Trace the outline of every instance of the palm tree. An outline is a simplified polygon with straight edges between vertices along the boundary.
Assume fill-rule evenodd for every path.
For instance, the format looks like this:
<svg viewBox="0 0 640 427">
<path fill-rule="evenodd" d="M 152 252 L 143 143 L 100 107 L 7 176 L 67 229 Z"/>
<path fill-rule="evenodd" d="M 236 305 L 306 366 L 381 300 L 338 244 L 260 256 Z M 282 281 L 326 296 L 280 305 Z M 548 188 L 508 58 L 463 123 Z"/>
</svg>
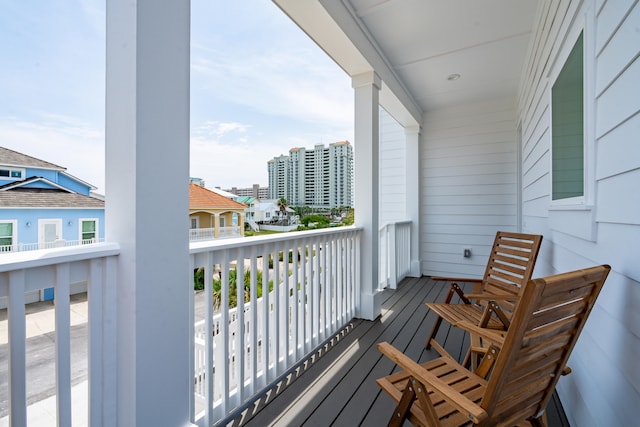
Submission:
<svg viewBox="0 0 640 427">
<path fill-rule="evenodd" d="M 279 208 L 282 219 L 287 217 L 287 210 L 288 203 L 286 199 L 287 198 L 280 198 L 279 200 L 278 198 L 277 204 Z"/>
</svg>

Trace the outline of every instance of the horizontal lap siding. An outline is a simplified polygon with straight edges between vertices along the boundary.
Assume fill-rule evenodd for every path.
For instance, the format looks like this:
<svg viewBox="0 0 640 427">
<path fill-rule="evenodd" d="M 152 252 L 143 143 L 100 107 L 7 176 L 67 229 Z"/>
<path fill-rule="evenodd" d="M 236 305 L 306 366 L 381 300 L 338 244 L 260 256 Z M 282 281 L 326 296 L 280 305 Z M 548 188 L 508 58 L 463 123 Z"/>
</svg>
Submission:
<svg viewBox="0 0 640 427">
<path fill-rule="evenodd" d="M 524 71 L 518 107 L 522 130 L 522 161 L 523 227 L 526 232 L 544 234 L 544 239 L 535 274 L 539 276 L 604 263 L 611 264 L 612 270 L 570 361 L 574 373 L 561 379 L 557 389 L 572 426 L 636 425 L 635 407 L 640 399 L 640 373 L 637 368 L 640 351 L 640 266 L 638 262 L 638 243 L 640 239 L 640 141 L 640 96 L 640 43 L 640 3 L 636 0 L 584 1 L 579 11 L 580 1 L 542 1 L 534 32 L 534 39 Z M 594 208 L 593 225 L 596 230 L 591 241 L 559 226 L 579 221 L 584 212 L 555 212 L 550 209 L 550 142 L 549 75 L 558 49 L 567 48 L 565 37 L 571 25 L 585 20 L 584 12 L 589 9 L 594 22 L 586 15 L 585 40 L 592 38 L 593 45 L 585 50 L 585 65 L 593 67 L 587 70 L 592 88 L 586 92 L 587 100 L 594 108 L 593 114 L 586 116 L 588 126 L 592 126 L 590 144 L 594 158 L 587 177 L 594 188 L 593 199 Z M 549 218 L 560 214 L 570 219 L 553 228 Z"/>
<path fill-rule="evenodd" d="M 421 138 L 421 268 L 423 274 L 430 275 L 482 276 L 496 231 L 515 231 L 517 227 L 517 158 L 515 106 L 509 99 L 487 102 L 425 113 Z M 464 246 L 471 248 L 472 255 L 469 259 L 462 256 Z"/>
<path fill-rule="evenodd" d="M 380 222 L 381 226 L 389 222 L 400 221 L 408 219 L 405 211 L 406 203 L 406 189 L 405 178 L 406 168 L 405 155 L 406 151 L 405 144 L 406 138 L 404 128 L 381 107 L 380 112 L 379 134 L 380 156 L 379 168 L 380 172 L 379 180 L 380 194 L 379 207 Z"/>
</svg>

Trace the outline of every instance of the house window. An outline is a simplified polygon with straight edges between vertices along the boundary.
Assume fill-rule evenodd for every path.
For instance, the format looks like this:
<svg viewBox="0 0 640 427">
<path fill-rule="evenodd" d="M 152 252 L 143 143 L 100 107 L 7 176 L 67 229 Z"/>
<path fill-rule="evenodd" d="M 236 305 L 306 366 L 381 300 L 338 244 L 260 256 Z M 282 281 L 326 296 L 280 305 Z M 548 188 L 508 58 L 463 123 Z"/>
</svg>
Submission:
<svg viewBox="0 0 640 427">
<path fill-rule="evenodd" d="M 551 94 L 552 168 L 552 200 L 568 199 L 584 196 L 584 95 L 583 44 L 583 34 L 581 33 L 572 49 L 553 86 Z"/>
<path fill-rule="evenodd" d="M 93 243 L 98 236 L 98 219 L 80 219 L 80 235 L 81 243 L 84 244 Z"/>
<path fill-rule="evenodd" d="M 12 168 L 0 167 L 0 178 L 8 178 L 16 180 L 20 180 L 24 179 L 24 169 L 18 169 Z"/>
<path fill-rule="evenodd" d="M 12 251 L 14 245 L 16 241 L 16 221 L 0 221 L 0 252 L 5 252 Z"/>
</svg>

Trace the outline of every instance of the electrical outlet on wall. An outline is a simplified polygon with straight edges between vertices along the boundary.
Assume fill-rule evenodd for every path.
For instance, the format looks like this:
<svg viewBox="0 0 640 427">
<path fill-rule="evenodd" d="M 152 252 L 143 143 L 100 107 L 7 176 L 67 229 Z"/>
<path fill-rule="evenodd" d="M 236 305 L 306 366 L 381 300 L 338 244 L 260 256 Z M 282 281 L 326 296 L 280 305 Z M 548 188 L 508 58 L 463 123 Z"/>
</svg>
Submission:
<svg viewBox="0 0 640 427">
<path fill-rule="evenodd" d="M 471 257 L 471 248 L 467 247 L 466 246 L 463 250 L 463 256 L 466 258 Z"/>
</svg>

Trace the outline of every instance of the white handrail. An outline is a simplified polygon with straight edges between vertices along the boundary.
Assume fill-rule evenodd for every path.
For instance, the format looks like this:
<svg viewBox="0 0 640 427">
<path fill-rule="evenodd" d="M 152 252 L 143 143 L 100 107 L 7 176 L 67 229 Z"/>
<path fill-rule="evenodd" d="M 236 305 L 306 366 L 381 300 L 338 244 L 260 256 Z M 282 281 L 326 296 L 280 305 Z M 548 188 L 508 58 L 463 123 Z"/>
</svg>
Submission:
<svg viewBox="0 0 640 427">
<path fill-rule="evenodd" d="M 356 278 L 361 265 L 358 256 L 362 229 L 353 226 L 284 234 L 190 243 L 190 262 L 192 269 L 205 268 L 205 310 L 200 323 L 191 326 L 190 340 L 192 387 L 192 422 L 199 425 L 210 425 L 241 407 L 341 329 L 355 315 L 360 292 Z M 116 425 L 115 412 L 111 410 L 117 403 L 116 375 L 113 369 L 117 364 L 116 342 L 117 308 L 117 257 L 121 251 L 117 243 L 99 243 L 34 251 L 5 253 L 0 258 L 0 298 L 5 298 L 10 309 L 8 322 L 10 362 L 10 423 L 17 425 L 26 424 L 26 332 L 25 293 L 53 287 L 55 292 L 56 324 L 57 413 L 62 425 L 66 425 L 76 401 L 72 401 L 68 369 L 70 361 L 69 341 L 70 309 L 67 298 L 76 284 L 87 284 L 89 322 L 88 320 L 89 412 L 89 424 Z M 226 309 L 213 313 L 213 276 L 223 284 L 215 296 Z M 234 274 L 241 280 L 234 293 L 230 285 Z M 229 305 L 233 299 L 239 301 L 242 311 Z M 192 297 L 189 310 L 193 317 L 194 309 Z M 194 285 L 192 278 L 186 283 L 190 290 Z M 248 285 L 243 287 L 246 272 Z"/>
<path fill-rule="evenodd" d="M 104 238 L 90 238 L 92 239 L 72 240 L 58 240 L 49 242 L 33 243 L 18 243 L 10 245 L 0 245 L 0 254 L 6 254 L 12 252 L 20 252 L 37 250 L 50 249 L 64 247 L 84 245 L 100 243 L 104 243 Z"/>
<path fill-rule="evenodd" d="M 222 281 L 216 297 L 224 308 L 233 298 L 241 303 L 242 311 L 234 307 L 214 313 L 213 304 L 205 303 L 204 318 L 194 324 L 193 355 L 193 393 L 192 422 L 202 425 L 209 425 L 231 413 L 301 360 L 319 345 L 343 327 L 355 314 L 359 285 L 355 280 L 359 262 L 356 257 L 361 229 L 353 227 L 343 227 L 339 229 L 318 230 L 280 235 L 260 236 L 249 239 L 228 239 L 221 242 L 191 243 L 191 262 L 194 269 L 204 268 L 205 285 L 204 294 L 206 302 L 213 293 L 213 279 Z M 246 274 L 248 285 L 233 287 L 233 277 L 240 278 L 243 285 Z"/>
<path fill-rule="evenodd" d="M 115 413 L 111 410 L 116 404 L 116 394 L 115 373 L 107 370 L 116 365 L 116 286 L 118 245 L 113 243 L 100 243 L 93 245 L 86 245 L 34 251 L 8 253 L 0 257 L 0 298 L 6 298 L 8 311 L 9 387 L 10 402 L 9 425 L 27 425 L 26 353 L 26 324 L 25 293 L 52 287 L 56 294 L 54 340 L 55 344 L 57 409 L 58 425 L 71 425 L 72 402 L 71 395 L 70 308 L 69 299 L 71 285 L 84 282 L 87 286 L 88 304 L 88 358 L 89 398 L 92 403 L 89 409 L 89 425 L 115 425 Z"/>
<path fill-rule="evenodd" d="M 392 289 L 396 289 L 398 283 L 410 273 L 411 267 L 411 220 L 391 222 L 382 226 L 379 231 L 379 289 L 387 287 Z"/>
</svg>

